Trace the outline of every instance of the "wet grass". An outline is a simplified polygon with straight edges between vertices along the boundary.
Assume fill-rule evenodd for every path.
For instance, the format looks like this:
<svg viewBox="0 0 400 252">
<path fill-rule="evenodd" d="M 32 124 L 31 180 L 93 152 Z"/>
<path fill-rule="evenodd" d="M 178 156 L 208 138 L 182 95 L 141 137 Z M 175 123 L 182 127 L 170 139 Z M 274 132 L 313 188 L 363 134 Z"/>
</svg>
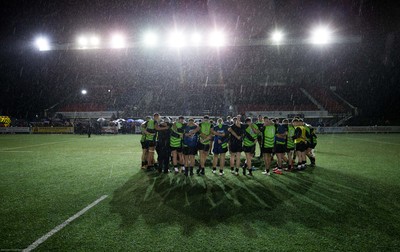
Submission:
<svg viewBox="0 0 400 252">
<path fill-rule="evenodd" d="M 1 135 L 0 160 L 1 188 L 0 229 L 0 249 L 22 249 L 104 194 L 109 197 L 40 245 L 37 251 L 86 251 L 90 250 L 103 251 L 228 251 L 322 251 L 398 251 L 400 247 L 400 199 L 400 172 L 399 167 L 400 135 L 350 135 L 320 135 L 317 150 L 317 167 L 303 171 L 265 177 L 257 170 L 253 178 L 231 176 L 227 171 L 224 177 L 214 176 L 209 169 L 205 177 L 196 176 L 185 179 L 183 175 L 148 173 L 140 170 L 140 149 L 138 136 L 94 136 L 89 139 L 84 136 L 60 135 Z"/>
</svg>

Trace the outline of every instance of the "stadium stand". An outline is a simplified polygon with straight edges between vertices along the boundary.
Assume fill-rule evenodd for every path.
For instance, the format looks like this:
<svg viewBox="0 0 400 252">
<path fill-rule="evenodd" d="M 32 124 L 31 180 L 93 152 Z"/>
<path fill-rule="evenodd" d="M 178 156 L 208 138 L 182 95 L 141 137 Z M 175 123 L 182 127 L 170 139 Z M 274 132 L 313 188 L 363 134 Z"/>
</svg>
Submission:
<svg viewBox="0 0 400 252">
<path fill-rule="evenodd" d="M 307 86 L 306 89 L 323 107 L 331 113 L 334 114 L 340 114 L 348 112 L 349 108 L 348 110 L 343 103 L 343 102 L 339 101 L 337 97 L 335 97 L 331 90 L 325 87 L 321 86 Z"/>
</svg>

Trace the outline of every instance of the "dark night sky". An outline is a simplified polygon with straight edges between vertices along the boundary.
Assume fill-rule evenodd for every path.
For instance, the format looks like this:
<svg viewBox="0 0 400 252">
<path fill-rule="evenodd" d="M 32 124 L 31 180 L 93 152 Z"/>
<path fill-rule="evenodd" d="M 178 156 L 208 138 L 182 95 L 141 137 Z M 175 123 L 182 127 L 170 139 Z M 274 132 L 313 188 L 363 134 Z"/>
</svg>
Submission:
<svg viewBox="0 0 400 252">
<path fill-rule="evenodd" d="M 377 88 L 371 88 L 365 84 L 363 91 L 359 84 L 349 88 L 352 92 L 367 91 L 364 99 L 376 101 L 365 108 L 374 115 L 393 116 L 400 107 L 397 98 L 400 94 L 398 85 L 399 41 L 399 21 L 400 5 L 395 1 L 370 1 L 366 0 L 346 1 L 291 0 L 287 1 L 275 0 L 252 0 L 234 1 L 222 0 L 196 1 L 192 0 L 128 1 L 115 0 L 107 1 L 102 0 L 36 1 L 2 1 L 0 8 L 0 81 L 1 93 L 0 113 L 23 117 L 22 110 L 30 110 L 34 113 L 53 102 L 45 100 L 52 94 L 46 93 L 46 83 L 41 75 L 44 64 L 32 47 L 33 39 L 39 34 L 45 34 L 51 37 L 53 41 L 61 44 L 73 42 L 79 33 L 85 31 L 95 31 L 105 36 L 114 30 L 121 30 L 133 38 L 144 29 L 152 27 L 163 30 L 173 27 L 174 22 L 189 27 L 209 28 L 216 24 L 233 36 L 246 39 L 264 38 L 273 27 L 280 26 L 293 37 L 305 36 L 312 25 L 319 22 L 331 24 L 339 34 L 350 36 L 359 36 L 363 38 L 360 54 L 364 54 L 363 62 L 375 62 L 370 66 L 376 73 L 372 80 L 379 82 Z M 66 52 L 55 52 L 48 60 L 55 64 L 75 58 Z M 371 69 L 357 71 L 360 78 L 368 82 L 364 75 L 370 73 Z M 31 86 L 39 80 L 43 83 L 39 86 Z M 361 95 L 357 95 L 354 100 L 359 100 Z M 351 64 L 357 64 L 353 58 Z"/>
</svg>

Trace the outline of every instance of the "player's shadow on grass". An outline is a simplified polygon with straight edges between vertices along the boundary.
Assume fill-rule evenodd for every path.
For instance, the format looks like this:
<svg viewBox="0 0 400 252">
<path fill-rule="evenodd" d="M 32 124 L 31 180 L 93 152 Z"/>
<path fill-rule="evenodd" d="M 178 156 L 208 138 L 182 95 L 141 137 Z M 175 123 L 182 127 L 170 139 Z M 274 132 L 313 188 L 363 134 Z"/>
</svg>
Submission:
<svg viewBox="0 0 400 252">
<path fill-rule="evenodd" d="M 295 175 L 290 180 L 284 176 L 276 176 L 266 177 L 259 172 L 252 178 L 242 176 L 236 177 L 230 174 L 220 177 L 208 171 L 207 175 L 203 177 L 195 176 L 186 178 L 182 175 L 161 175 L 154 173 L 139 172 L 131 177 L 124 185 L 115 191 L 111 203 L 111 212 L 120 214 L 122 221 L 121 227 L 128 227 L 134 224 L 141 215 L 147 224 L 156 226 L 161 223 L 178 224 L 182 227 L 184 235 L 190 235 L 197 225 L 215 226 L 221 223 L 227 223 L 236 222 L 243 225 L 245 235 L 254 236 L 246 222 L 256 219 L 262 219 L 265 214 L 272 211 L 283 202 L 299 194 L 305 194 L 313 184 L 312 170 L 304 174 L 298 180 Z M 264 221 L 280 222 L 278 218 L 272 218 Z"/>
<path fill-rule="evenodd" d="M 228 225 L 232 224 L 241 227 L 245 236 L 256 238 L 258 234 L 252 223 L 263 223 L 265 229 L 269 226 L 282 227 L 289 223 L 298 223 L 329 239 L 339 239 L 340 236 L 357 232 L 365 236 L 397 239 L 400 235 L 399 227 L 400 223 L 399 219 L 395 213 L 400 212 L 399 187 L 389 186 L 379 181 L 318 167 L 301 172 L 266 177 L 257 172 L 254 178 L 249 178 L 242 176 L 237 177 L 227 174 L 223 177 L 215 176 L 209 171 L 205 177 L 196 176 L 186 179 L 181 175 L 160 175 L 152 173 L 140 172 L 134 175 L 122 186 L 115 191 L 111 203 L 111 211 L 120 215 L 122 220 L 121 227 L 128 228 L 134 225 L 139 219 L 144 221 L 150 227 L 157 229 L 160 224 L 177 225 L 181 227 L 183 235 L 191 235 L 196 228 L 202 226 L 213 227 L 220 224 Z"/>
</svg>

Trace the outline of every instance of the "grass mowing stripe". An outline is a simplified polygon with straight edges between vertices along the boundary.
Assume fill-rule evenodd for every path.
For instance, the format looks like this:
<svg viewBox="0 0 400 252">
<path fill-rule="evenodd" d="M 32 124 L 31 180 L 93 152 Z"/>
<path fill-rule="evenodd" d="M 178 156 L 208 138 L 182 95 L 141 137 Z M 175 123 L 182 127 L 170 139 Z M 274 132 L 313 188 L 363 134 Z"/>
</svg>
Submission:
<svg viewBox="0 0 400 252">
<path fill-rule="evenodd" d="M 25 249 L 22 251 L 27 252 L 31 251 L 34 249 L 44 242 L 53 235 L 62 229 L 70 223 L 82 215 L 96 205 L 108 197 L 108 195 L 104 195 L 99 198 L 77 213 L 71 217 L 61 224 L 57 226 L 46 234 L 41 237 Z"/>
</svg>

